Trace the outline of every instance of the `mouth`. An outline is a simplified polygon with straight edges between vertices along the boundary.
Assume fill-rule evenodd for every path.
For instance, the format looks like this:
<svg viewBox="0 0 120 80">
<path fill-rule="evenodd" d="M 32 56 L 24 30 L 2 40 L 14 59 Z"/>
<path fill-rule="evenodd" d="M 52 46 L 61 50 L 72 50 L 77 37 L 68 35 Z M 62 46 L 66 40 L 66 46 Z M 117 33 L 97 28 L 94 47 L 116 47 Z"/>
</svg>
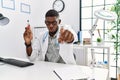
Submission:
<svg viewBox="0 0 120 80">
<path fill-rule="evenodd" d="M 50 32 L 54 31 L 54 29 L 53 28 L 49 28 Z"/>
</svg>

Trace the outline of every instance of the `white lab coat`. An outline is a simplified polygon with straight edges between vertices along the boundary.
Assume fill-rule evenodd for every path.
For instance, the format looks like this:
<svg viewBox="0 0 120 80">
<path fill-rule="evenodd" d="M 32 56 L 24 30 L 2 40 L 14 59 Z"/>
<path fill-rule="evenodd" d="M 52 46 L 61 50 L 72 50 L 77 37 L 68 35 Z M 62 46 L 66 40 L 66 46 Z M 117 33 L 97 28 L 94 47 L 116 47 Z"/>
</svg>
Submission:
<svg viewBox="0 0 120 80">
<path fill-rule="evenodd" d="M 40 34 L 38 34 L 38 36 L 34 39 L 34 41 L 32 42 L 32 49 L 33 49 L 31 56 L 28 57 L 30 61 L 41 60 L 41 61 L 44 61 L 45 58 L 45 55 L 47 51 L 47 48 L 48 48 L 48 35 L 50 35 L 48 34 L 48 31 L 45 31 L 43 32 L 42 33 L 40 32 Z M 77 40 L 77 34 L 73 31 L 73 29 L 69 26 L 68 25 L 64 26 L 64 29 L 66 29 L 72 32 L 74 36 L 74 41 L 76 41 Z M 64 61 L 64 58 L 66 58 L 70 56 L 67 56 L 66 57 L 64 56 L 64 57 L 62 57 L 63 55 L 60 55 L 61 57 L 63 58 Z M 59 38 L 59 32 L 58 31 L 57 38 Z M 60 31 L 60 27 L 59 27 L 59 31 Z M 72 64 L 76 64 L 76 63 L 72 63 Z M 68 54 L 68 53 L 65 53 L 65 54 Z M 73 57 L 75 57 L 73 56 Z M 65 61 L 66 62 L 66 61 Z M 74 61 L 73 62 L 74 62 Z M 71 64 L 71 63 L 70 64 Z"/>
</svg>

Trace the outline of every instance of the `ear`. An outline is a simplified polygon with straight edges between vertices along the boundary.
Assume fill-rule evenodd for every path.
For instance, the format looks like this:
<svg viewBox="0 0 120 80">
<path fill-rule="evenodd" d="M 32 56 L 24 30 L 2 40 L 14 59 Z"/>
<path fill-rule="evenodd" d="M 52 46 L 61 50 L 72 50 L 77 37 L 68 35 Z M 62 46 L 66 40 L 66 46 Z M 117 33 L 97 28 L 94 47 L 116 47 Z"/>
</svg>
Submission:
<svg viewBox="0 0 120 80">
<path fill-rule="evenodd" d="M 61 23 L 61 19 L 59 19 L 59 25 Z"/>
</svg>

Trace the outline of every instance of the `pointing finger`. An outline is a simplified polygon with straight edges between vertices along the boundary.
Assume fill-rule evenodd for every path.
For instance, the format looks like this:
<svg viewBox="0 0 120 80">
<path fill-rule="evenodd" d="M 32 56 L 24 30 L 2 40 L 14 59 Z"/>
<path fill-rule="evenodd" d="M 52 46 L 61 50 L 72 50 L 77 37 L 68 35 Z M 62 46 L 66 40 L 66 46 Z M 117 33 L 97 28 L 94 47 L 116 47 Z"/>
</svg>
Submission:
<svg viewBox="0 0 120 80">
<path fill-rule="evenodd" d="M 64 33 L 64 31 L 65 31 L 63 27 L 60 29 L 60 34 Z"/>
</svg>

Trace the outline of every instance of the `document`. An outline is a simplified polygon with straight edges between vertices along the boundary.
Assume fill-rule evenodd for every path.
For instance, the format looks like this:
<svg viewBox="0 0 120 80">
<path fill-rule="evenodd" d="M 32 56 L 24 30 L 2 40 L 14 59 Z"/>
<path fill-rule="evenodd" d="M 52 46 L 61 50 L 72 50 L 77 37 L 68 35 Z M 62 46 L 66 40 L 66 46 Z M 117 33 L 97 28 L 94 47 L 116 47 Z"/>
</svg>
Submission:
<svg viewBox="0 0 120 80">
<path fill-rule="evenodd" d="M 67 67 L 54 69 L 54 71 L 53 71 L 56 75 L 56 77 L 57 75 L 59 79 L 62 80 L 88 80 L 89 76 L 86 71 L 84 73 L 84 69 L 79 68 L 81 67 L 75 66 L 70 66 L 72 67 Z"/>
</svg>

